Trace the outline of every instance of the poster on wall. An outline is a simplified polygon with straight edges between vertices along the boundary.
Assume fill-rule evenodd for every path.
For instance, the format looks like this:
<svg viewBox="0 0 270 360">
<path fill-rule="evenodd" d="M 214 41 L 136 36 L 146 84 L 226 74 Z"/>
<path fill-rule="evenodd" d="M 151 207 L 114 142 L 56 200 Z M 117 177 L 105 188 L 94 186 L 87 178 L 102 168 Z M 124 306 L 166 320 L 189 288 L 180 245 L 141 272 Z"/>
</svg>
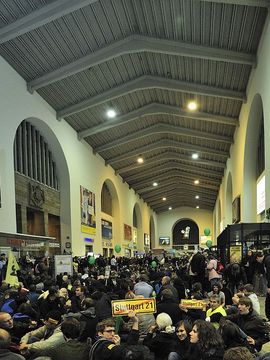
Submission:
<svg viewBox="0 0 270 360">
<path fill-rule="evenodd" d="M 132 230 L 131 226 L 130 226 L 126 224 L 124 224 L 124 239 L 130 241 L 132 240 Z"/>
<path fill-rule="evenodd" d="M 150 235 L 146 233 L 144 233 L 144 246 L 149 247 L 150 245 Z"/>
<path fill-rule="evenodd" d="M 265 209 L 265 175 L 263 175 L 257 182 L 257 215 L 261 214 Z"/>
<path fill-rule="evenodd" d="M 163 236 L 159 237 L 159 245 L 170 245 L 170 237 L 168 236 Z"/>
<path fill-rule="evenodd" d="M 80 196 L 81 218 L 81 230 L 83 233 L 87 233 L 92 235 L 96 234 L 96 222 L 95 201 L 95 194 L 89 190 L 81 186 L 80 187 Z"/>
<path fill-rule="evenodd" d="M 56 255 L 54 256 L 55 262 L 55 276 L 61 274 L 68 273 L 66 274 L 72 275 L 73 273 L 72 256 L 70 255 Z"/>
<path fill-rule="evenodd" d="M 240 245 L 232 245 L 234 246 L 230 246 L 230 263 L 235 263 L 233 262 L 241 263 L 242 259 L 242 246 Z"/>
<path fill-rule="evenodd" d="M 111 240 L 112 238 L 112 222 L 102 219 L 101 220 L 101 226 L 102 234 L 102 238 L 105 239 Z"/>
</svg>

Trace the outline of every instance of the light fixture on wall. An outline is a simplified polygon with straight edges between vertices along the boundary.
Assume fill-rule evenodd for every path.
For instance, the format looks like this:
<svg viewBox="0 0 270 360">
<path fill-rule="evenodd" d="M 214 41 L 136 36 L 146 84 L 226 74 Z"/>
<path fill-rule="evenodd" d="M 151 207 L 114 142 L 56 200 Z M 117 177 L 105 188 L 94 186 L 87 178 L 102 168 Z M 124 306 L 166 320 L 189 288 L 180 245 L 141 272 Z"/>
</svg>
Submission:
<svg viewBox="0 0 270 360">
<path fill-rule="evenodd" d="M 159 186 L 158 185 L 158 183 L 157 182 L 153 182 L 152 186 L 153 185 L 155 187 Z"/>
<path fill-rule="evenodd" d="M 193 153 L 192 155 L 192 159 L 197 160 L 199 158 L 199 154 L 197 153 Z"/>
<path fill-rule="evenodd" d="M 165 201 L 167 200 L 166 197 L 163 197 L 162 200 Z"/>
<path fill-rule="evenodd" d="M 201 182 L 197 179 L 195 181 L 194 179 L 194 184 L 197 185 Z"/>
<path fill-rule="evenodd" d="M 168 210 L 172 210 L 172 209 L 171 205 L 168 209 Z"/>
<path fill-rule="evenodd" d="M 200 198 L 198 194 L 197 196 L 196 194 L 195 199 L 199 199 Z"/>
</svg>

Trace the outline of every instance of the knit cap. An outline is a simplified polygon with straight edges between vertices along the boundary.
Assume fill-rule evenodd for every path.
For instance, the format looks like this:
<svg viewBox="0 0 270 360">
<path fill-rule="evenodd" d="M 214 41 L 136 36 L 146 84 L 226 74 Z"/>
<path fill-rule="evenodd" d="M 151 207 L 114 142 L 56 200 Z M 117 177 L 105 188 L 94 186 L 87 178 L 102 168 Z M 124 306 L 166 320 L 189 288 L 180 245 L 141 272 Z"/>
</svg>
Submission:
<svg viewBox="0 0 270 360">
<path fill-rule="evenodd" d="M 169 333 L 173 332 L 174 330 L 174 328 L 172 326 L 172 320 L 170 316 L 166 313 L 163 312 L 158 315 L 156 319 L 156 322 L 160 330 L 164 330 Z"/>
</svg>

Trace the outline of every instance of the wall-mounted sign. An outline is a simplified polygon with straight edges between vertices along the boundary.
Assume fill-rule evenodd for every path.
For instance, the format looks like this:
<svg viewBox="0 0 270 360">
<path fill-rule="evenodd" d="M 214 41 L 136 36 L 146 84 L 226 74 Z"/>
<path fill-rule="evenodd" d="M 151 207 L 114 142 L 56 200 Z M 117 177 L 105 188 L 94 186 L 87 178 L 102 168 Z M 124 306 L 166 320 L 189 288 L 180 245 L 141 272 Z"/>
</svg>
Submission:
<svg viewBox="0 0 270 360">
<path fill-rule="evenodd" d="M 130 241 L 132 240 L 132 227 L 126 224 L 124 224 L 124 239 Z"/>
<path fill-rule="evenodd" d="M 101 226 L 102 234 L 102 238 L 111 240 L 112 238 L 112 222 L 102 219 L 101 220 Z"/>
<path fill-rule="evenodd" d="M 162 245 L 170 245 L 170 237 L 168 236 L 162 236 L 160 237 L 159 238 L 159 244 Z"/>
<path fill-rule="evenodd" d="M 92 235 L 96 234 L 96 222 L 95 201 L 95 194 L 89 190 L 81 186 L 80 187 L 80 197 L 81 219 L 81 230 L 83 233 L 87 233 Z"/>
<path fill-rule="evenodd" d="M 263 175 L 257 182 L 257 215 L 261 214 L 265 209 L 265 175 Z"/>
<path fill-rule="evenodd" d="M 55 255 L 55 276 L 59 274 L 63 274 L 66 273 L 72 275 L 73 273 L 72 257 L 69 255 Z"/>
<path fill-rule="evenodd" d="M 240 196 L 238 196 L 233 200 L 232 207 L 232 222 L 234 223 L 238 223 L 240 220 L 240 213 L 241 215 L 240 206 Z"/>
<path fill-rule="evenodd" d="M 146 233 L 144 233 L 144 246 L 149 247 L 150 245 L 150 235 Z"/>
</svg>

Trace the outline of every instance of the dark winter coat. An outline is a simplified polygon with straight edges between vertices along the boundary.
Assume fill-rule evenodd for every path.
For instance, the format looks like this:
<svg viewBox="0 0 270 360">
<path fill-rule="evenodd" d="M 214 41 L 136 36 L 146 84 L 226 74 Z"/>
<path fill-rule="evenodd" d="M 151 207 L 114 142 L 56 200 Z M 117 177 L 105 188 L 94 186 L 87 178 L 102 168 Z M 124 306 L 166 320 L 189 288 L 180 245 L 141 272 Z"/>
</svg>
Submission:
<svg viewBox="0 0 270 360">
<path fill-rule="evenodd" d="M 174 350 L 175 346 L 175 341 L 176 341 L 174 333 L 168 333 L 161 331 L 162 332 L 158 332 L 154 335 L 154 337 L 152 333 L 148 333 L 143 342 L 144 346 L 145 344 L 155 356 L 155 360 L 167 360 L 168 354 Z"/>
</svg>

